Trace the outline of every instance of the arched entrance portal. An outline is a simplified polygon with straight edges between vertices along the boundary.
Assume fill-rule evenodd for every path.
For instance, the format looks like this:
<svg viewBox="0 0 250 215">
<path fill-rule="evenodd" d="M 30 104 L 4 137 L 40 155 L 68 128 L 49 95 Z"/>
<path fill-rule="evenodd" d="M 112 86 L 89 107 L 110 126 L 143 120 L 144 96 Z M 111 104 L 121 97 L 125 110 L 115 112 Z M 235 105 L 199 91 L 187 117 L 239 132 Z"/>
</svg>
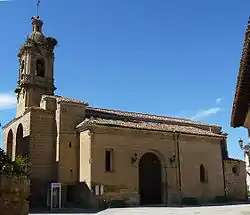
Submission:
<svg viewBox="0 0 250 215">
<path fill-rule="evenodd" d="M 139 186 L 140 200 L 142 205 L 162 204 L 162 180 L 161 167 L 161 163 L 158 157 L 153 153 L 149 152 L 149 153 L 144 154 L 141 158 L 139 162 Z"/>
</svg>

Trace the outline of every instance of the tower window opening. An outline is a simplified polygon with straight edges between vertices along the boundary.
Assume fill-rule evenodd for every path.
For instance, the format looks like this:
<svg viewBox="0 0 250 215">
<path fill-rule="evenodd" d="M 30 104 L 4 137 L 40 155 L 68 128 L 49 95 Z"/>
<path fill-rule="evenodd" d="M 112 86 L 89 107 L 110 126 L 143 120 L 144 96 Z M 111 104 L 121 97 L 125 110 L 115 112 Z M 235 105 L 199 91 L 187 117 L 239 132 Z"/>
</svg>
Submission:
<svg viewBox="0 0 250 215">
<path fill-rule="evenodd" d="M 23 72 L 24 74 L 24 70 L 25 64 L 24 60 L 22 60 L 20 69 L 22 74 Z"/>
<path fill-rule="evenodd" d="M 45 77 L 45 61 L 42 59 L 38 59 L 36 62 L 36 75 L 40 77 Z"/>
</svg>

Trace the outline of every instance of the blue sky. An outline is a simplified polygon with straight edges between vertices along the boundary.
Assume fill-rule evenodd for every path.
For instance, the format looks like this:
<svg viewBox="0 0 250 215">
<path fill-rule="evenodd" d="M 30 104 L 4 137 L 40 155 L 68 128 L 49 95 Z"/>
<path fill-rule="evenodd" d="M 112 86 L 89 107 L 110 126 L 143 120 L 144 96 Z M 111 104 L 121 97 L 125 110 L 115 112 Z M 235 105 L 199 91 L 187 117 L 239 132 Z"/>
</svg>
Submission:
<svg viewBox="0 0 250 215">
<path fill-rule="evenodd" d="M 233 157 L 243 157 L 238 145 L 238 139 L 243 138 L 247 141 L 247 131 L 243 128 L 238 129 L 230 128 L 230 118 L 237 76 L 244 38 L 245 30 L 250 12 L 250 1 L 218 0 L 201 1 L 197 0 L 176 0 L 172 1 L 160 0 L 78 0 L 71 1 L 46 0 L 41 0 L 40 15 L 44 22 L 44 35 L 56 37 L 59 43 L 56 50 L 55 75 L 57 94 L 88 101 L 91 106 L 118 109 L 164 115 L 191 118 L 201 121 L 221 125 L 224 131 L 228 133 L 228 144 L 229 154 Z M 15 98 L 13 92 L 16 86 L 18 67 L 17 51 L 31 31 L 31 17 L 36 14 L 36 0 L 14 0 L 10 2 L 0 2 L 0 24 L 1 28 L 0 41 L 0 70 L 2 75 L 0 87 L 0 120 L 4 125 L 15 116 Z"/>
</svg>

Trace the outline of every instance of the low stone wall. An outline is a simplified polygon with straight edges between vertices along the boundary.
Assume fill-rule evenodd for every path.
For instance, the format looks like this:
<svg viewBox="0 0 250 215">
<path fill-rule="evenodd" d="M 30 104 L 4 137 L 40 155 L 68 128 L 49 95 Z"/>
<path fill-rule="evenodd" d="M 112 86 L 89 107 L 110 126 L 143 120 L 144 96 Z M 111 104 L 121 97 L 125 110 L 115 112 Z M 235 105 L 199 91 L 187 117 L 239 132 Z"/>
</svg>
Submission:
<svg viewBox="0 0 250 215">
<path fill-rule="evenodd" d="M 28 200 L 30 193 L 30 185 L 29 181 L 26 177 L 22 176 L 4 175 L 0 175 L 0 214 L 3 215 L 28 215 L 29 211 L 29 204 Z"/>
<path fill-rule="evenodd" d="M 112 185 L 106 185 L 108 184 L 104 185 L 104 195 L 100 198 L 106 201 L 118 200 L 122 200 L 123 201 L 127 204 L 132 206 L 134 205 L 138 205 L 140 200 L 140 198 L 138 192 L 134 187 L 130 187 L 125 185 L 116 186 Z"/>
<path fill-rule="evenodd" d="M 227 159 L 229 160 L 224 160 L 224 173 L 225 177 L 226 193 L 228 197 L 232 200 L 246 200 L 247 196 L 246 176 L 246 173 L 245 162 L 240 160 L 232 159 Z"/>
</svg>

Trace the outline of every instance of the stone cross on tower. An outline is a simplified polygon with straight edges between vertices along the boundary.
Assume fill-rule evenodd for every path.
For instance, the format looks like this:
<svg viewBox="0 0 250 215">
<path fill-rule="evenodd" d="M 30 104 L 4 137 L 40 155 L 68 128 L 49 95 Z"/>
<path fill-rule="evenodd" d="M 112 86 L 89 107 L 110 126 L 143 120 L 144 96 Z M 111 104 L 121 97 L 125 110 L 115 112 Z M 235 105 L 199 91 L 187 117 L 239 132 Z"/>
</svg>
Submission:
<svg viewBox="0 0 250 215">
<path fill-rule="evenodd" d="M 39 17 L 39 12 L 40 0 L 37 0 L 37 17 Z"/>
</svg>

